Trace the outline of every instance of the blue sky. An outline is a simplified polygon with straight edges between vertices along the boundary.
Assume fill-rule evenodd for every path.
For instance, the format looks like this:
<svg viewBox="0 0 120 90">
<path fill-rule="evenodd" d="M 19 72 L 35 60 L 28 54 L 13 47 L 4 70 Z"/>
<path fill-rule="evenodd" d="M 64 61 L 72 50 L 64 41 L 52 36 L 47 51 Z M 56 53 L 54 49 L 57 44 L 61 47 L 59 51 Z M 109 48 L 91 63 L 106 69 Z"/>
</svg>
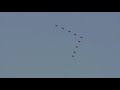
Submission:
<svg viewBox="0 0 120 90">
<path fill-rule="evenodd" d="M 120 77 L 120 48 L 120 12 L 0 12 L 0 77 Z M 75 45 L 78 45 L 79 47 L 76 52 L 77 52 L 74 58 L 70 57 L 75 49 Z M 79 39 L 79 35 L 85 37 L 82 39 L 80 44 L 76 41 Z M 73 33 L 77 33 L 78 35 L 74 37 Z M 61 27 L 64 27 L 65 29 L 61 31 Z M 56 23 L 59 27 L 54 27 Z M 71 33 L 66 32 L 71 29 Z"/>
</svg>

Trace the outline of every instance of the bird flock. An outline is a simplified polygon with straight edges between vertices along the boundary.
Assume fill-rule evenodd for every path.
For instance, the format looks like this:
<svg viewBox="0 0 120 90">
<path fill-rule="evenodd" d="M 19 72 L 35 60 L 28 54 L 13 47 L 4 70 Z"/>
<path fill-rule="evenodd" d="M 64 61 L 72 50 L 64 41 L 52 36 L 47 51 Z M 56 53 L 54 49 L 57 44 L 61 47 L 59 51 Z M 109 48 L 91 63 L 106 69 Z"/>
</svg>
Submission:
<svg viewBox="0 0 120 90">
<path fill-rule="evenodd" d="M 61 28 L 59 29 L 65 30 L 69 33 L 70 33 L 76 37 L 78 37 L 77 44 L 77 46 L 76 44 L 74 48 L 76 49 L 72 52 L 72 53 L 71 57 L 74 58 L 77 53 L 77 49 L 79 49 L 79 44 L 80 46 L 81 41 L 83 38 L 83 36 L 79 36 L 79 35 L 75 33 L 70 30 L 67 30 L 63 27 L 58 27 L 60 26 L 56 24 L 55 27 L 57 28 Z"/>
</svg>

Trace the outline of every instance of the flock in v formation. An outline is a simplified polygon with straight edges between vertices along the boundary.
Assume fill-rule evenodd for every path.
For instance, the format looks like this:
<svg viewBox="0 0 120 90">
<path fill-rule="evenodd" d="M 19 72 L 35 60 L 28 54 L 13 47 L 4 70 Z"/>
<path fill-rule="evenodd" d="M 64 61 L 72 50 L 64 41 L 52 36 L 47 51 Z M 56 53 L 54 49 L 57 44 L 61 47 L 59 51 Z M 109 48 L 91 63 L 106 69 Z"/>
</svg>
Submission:
<svg viewBox="0 0 120 90">
<path fill-rule="evenodd" d="M 79 36 L 78 34 L 73 32 L 70 30 L 66 30 L 68 33 L 72 33 L 72 36 L 73 34 L 76 38 L 78 36 L 79 37 L 77 41 L 78 45 L 75 45 L 75 48 L 78 49 L 79 49 L 79 43 L 80 45 L 82 38 L 83 40 L 83 36 Z M 75 49 L 72 53 L 71 57 L 74 58 L 77 52 Z M 60 27 L 61 30 L 65 30 L 66 29 L 64 27 Z M 59 27 L 57 24 L 55 26 L 56 28 Z"/>
</svg>

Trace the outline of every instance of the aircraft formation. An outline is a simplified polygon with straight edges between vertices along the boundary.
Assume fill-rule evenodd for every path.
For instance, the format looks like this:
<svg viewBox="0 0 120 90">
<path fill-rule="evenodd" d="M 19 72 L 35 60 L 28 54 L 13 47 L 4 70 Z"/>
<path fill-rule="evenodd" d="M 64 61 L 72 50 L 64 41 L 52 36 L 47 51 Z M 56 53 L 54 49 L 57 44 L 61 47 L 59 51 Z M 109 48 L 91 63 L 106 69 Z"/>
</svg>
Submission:
<svg viewBox="0 0 120 90">
<path fill-rule="evenodd" d="M 63 27 L 59 27 L 59 25 L 55 24 L 56 29 L 58 26 L 61 30 L 65 30 L 69 33 L 72 33 L 73 36 L 78 37 L 77 43 L 79 43 L 76 45 L 75 46 L 75 50 L 73 51 L 71 57 L 74 58 L 77 53 L 77 50 L 76 49 L 79 49 L 79 44 L 80 44 L 82 39 L 83 39 L 83 36 L 79 36 L 78 34 L 71 31 L 72 30 L 67 30 Z"/>
</svg>

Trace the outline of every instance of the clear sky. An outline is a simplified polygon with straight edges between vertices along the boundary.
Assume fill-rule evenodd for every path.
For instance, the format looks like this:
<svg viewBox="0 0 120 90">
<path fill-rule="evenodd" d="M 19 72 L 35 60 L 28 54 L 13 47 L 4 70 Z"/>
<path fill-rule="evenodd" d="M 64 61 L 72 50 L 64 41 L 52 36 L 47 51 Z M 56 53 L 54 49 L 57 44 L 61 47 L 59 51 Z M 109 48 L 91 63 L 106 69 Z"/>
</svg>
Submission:
<svg viewBox="0 0 120 90">
<path fill-rule="evenodd" d="M 31 78 L 38 77 L 120 77 L 120 12 L 0 12 L 0 77 L 33 77 Z M 74 50 L 77 50 L 74 59 L 72 58 L 72 54 Z M 84 36 L 80 43 L 77 42 L 80 36 Z M 75 44 L 79 46 L 78 50 L 75 48 Z M 56 23 L 59 27 L 54 27 Z M 77 36 L 72 35 L 77 32 Z M 64 26 L 64 30 L 60 29 Z M 67 32 L 71 29 L 71 33 Z"/>
</svg>

